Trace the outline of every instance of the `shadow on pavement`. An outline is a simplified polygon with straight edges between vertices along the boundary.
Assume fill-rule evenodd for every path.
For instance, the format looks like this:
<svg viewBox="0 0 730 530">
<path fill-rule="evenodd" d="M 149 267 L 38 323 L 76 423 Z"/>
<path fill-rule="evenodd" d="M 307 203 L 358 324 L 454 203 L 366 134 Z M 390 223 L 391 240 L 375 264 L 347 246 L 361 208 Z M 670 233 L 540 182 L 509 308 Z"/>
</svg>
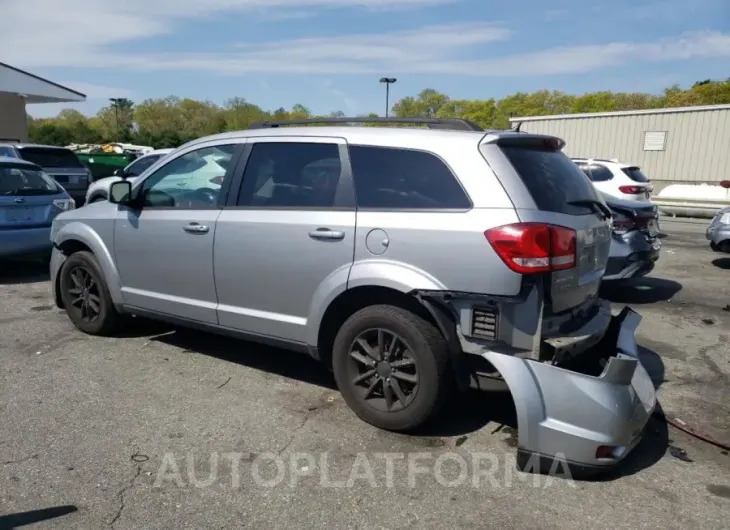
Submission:
<svg viewBox="0 0 730 530">
<path fill-rule="evenodd" d="M 37 283 L 49 281 L 49 273 L 47 261 L 39 260 L 0 260 L 0 285 Z"/>
<path fill-rule="evenodd" d="M 682 284 L 674 281 L 660 278 L 644 277 L 621 282 L 603 282 L 600 289 L 600 296 L 604 299 L 614 303 L 635 304 L 649 304 L 669 300 L 678 292 L 682 289 Z"/>
<path fill-rule="evenodd" d="M 714 260 L 713 259 L 712 264 L 716 267 L 726 270 L 730 270 L 730 258 L 718 258 Z"/>
<path fill-rule="evenodd" d="M 160 342 L 180 348 L 186 353 L 198 353 L 255 369 L 323 387 L 332 390 L 336 388 L 333 376 L 318 362 L 304 353 L 294 352 L 201 331 L 175 328 L 167 325 L 167 332 L 162 331 L 160 335 L 149 338 L 153 341 Z M 156 324 L 150 323 L 150 327 Z"/>
<path fill-rule="evenodd" d="M 73 505 L 63 505 L 55 507 L 24 512 L 0 516 L 0 529 L 7 530 L 37 523 L 55 518 L 72 513 L 77 512 L 78 508 Z"/>
</svg>

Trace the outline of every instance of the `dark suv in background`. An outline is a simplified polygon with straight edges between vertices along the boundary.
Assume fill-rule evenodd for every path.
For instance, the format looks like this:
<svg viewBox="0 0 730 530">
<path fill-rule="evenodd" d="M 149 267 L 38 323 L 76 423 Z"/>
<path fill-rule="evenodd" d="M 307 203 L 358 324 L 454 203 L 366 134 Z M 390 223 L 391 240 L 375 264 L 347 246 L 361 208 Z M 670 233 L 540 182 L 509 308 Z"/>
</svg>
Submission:
<svg viewBox="0 0 730 530">
<path fill-rule="evenodd" d="M 78 205 L 83 204 L 89 184 L 92 179 L 90 170 L 84 166 L 74 152 L 67 148 L 23 143 L 6 143 L 0 145 L 0 157 L 10 157 L 25 160 L 40 167 L 66 190 Z"/>
</svg>

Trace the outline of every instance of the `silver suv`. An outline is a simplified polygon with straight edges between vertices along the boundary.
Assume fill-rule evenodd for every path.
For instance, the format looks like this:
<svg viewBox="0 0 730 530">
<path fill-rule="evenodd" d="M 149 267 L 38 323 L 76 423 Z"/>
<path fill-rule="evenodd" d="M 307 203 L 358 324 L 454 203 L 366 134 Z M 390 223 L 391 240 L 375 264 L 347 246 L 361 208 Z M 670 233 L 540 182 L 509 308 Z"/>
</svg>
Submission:
<svg viewBox="0 0 730 530">
<path fill-rule="evenodd" d="M 408 431 L 436 416 L 452 385 L 487 389 L 505 383 L 515 399 L 519 433 L 518 464 L 537 470 L 556 462 L 555 456 L 594 470 L 619 462 L 637 442 L 655 404 L 654 388 L 638 357 L 634 333 L 641 317 L 627 308 L 615 318 L 596 294 L 607 262 L 611 235 L 609 212 L 588 179 L 564 153 L 559 138 L 508 131 L 484 131 L 464 120 L 347 119 L 259 123 L 247 130 L 202 138 L 184 145 L 149 168 L 133 184 L 122 180 L 111 185 L 110 200 L 59 215 L 53 223 L 51 276 L 56 300 L 79 329 L 90 334 L 111 334 L 126 314 L 155 318 L 306 352 L 330 367 L 345 401 L 365 422 L 389 430 Z M 404 121 L 429 128 L 345 126 L 365 122 Z M 337 127 L 292 127 L 316 122 Z"/>
</svg>

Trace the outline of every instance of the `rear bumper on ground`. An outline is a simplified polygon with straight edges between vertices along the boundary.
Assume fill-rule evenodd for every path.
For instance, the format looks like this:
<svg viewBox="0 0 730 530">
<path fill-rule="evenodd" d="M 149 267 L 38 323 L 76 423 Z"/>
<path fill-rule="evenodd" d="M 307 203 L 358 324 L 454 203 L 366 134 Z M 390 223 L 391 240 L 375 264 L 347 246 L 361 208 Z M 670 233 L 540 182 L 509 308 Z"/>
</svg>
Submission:
<svg viewBox="0 0 730 530">
<path fill-rule="evenodd" d="M 5 258 L 29 256 L 34 255 L 42 255 L 51 251 L 52 245 L 50 238 L 50 226 L 45 227 L 11 230 L 0 230 L 0 258 Z"/>
<path fill-rule="evenodd" d="M 488 350 L 482 351 L 482 356 L 497 369 L 507 384 L 513 396 L 517 413 L 519 452 L 518 462 L 523 469 L 543 472 L 550 471 L 549 464 L 561 464 L 584 470 L 605 470 L 617 464 L 637 445 L 656 403 L 655 388 L 640 359 L 634 333 L 642 317 L 627 307 L 619 315 L 611 317 L 609 327 L 597 342 L 594 334 L 586 334 L 579 330 L 571 334 L 593 344 L 585 352 L 560 366 Z M 574 341 L 571 346 L 575 351 L 576 345 Z"/>
</svg>

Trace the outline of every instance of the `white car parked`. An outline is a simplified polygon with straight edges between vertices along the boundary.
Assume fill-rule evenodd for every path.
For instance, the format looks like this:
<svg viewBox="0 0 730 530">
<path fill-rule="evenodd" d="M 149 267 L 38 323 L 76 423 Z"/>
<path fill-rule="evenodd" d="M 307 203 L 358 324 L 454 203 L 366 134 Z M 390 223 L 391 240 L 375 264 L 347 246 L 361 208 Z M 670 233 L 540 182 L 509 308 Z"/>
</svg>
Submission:
<svg viewBox="0 0 730 530">
<path fill-rule="evenodd" d="M 572 159 L 594 184 L 595 188 L 604 193 L 622 200 L 635 201 L 649 201 L 653 187 L 650 180 L 641 170 L 638 166 L 622 163 L 616 160 L 581 158 Z"/>
<path fill-rule="evenodd" d="M 115 171 L 114 176 L 100 179 L 91 183 L 86 194 L 85 204 L 109 199 L 108 198 L 109 189 L 112 183 L 126 178 L 132 181 L 159 160 L 174 150 L 170 148 L 151 151 L 133 161 L 124 168 L 120 170 Z"/>
<path fill-rule="evenodd" d="M 174 188 L 209 189 L 214 192 L 220 189 L 226 170 L 227 164 L 231 158 L 230 154 L 216 148 L 206 149 L 207 154 L 200 157 L 196 151 L 182 156 L 166 166 L 166 171 L 158 172 L 159 178 L 166 176 L 169 171 L 174 171 L 175 177 L 165 179 L 165 185 Z M 155 165 L 157 161 L 166 157 L 173 149 L 165 149 L 156 151 L 136 160 L 116 176 L 102 179 L 93 183 L 89 190 L 88 199 L 89 203 L 101 200 L 107 200 L 111 184 L 123 178 L 132 182 Z M 137 168 L 132 167 L 139 162 L 144 162 L 145 167 Z M 156 154 L 157 158 L 151 161 L 146 160 Z"/>
</svg>

